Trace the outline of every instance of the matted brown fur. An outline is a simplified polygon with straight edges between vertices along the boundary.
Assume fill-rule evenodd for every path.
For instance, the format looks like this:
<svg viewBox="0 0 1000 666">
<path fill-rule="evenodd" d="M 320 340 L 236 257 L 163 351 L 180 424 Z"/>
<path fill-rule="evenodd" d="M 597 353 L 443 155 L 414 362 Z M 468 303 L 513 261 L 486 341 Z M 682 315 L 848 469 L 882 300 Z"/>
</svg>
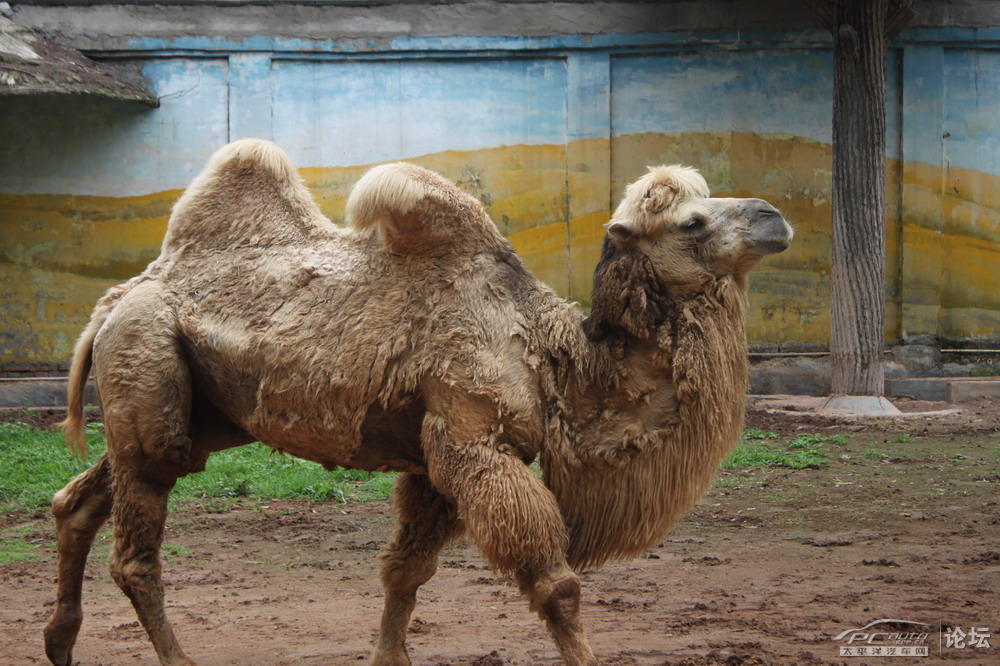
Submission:
<svg viewBox="0 0 1000 666">
<path fill-rule="evenodd" d="M 578 616 L 579 580 L 570 570 L 638 552 L 659 539 L 702 493 L 741 429 L 746 381 L 745 274 L 763 255 L 788 245 L 792 232 L 776 210 L 760 200 L 710 199 L 703 178 L 690 168 L 659 166 L 628 188 L 609 230 L 595 277 L 594 308 L 588 319 L 526 271 L 479 202 L 437 174 L 403 162 L 374 168 L 359 181 L 348 201 L 349 228 L 338 228 L 322 217 L 285 154 L 268 142 L 244 139 L 220 150 L 175 206 L 160 255 L 139 277 L 110 291 L 99 303 L 76 349 L 70 383 L 70 413 L 65 425 L 72 448 L 82 451 L 81 391 L 90 365 L 95 369 L 109 441 L 105 472 L 61 490 L 57 509 L 61 564 L 59 602 L 45 638 L 52 661 L 67 664 L 80 619 L 79 581 L 89 541 L 112 501 L 116 527 L 112 574 L 133 603 L 163 663 L 188 664 L 164 615 L 158 558 L 167 494 L 178 476 L 201 469 L 211 452 L 255 440 L 324 465 L 405 471 L 396 489 L 402 527 L 382 566 L 387 602 L 373 664 L 408 664 L 403 642 L 417 587 L 433 574 L 437 553 L 447 540 L 466 530 L 496 569 L 513 576 L 547 624 L 565 661 L 574 665 L 594 662 Z M 111 485 L 114 493 L 85 502 L 94 484 Z M 544 484 L 525 465 L 538 456 L 544 470 Z"/>
</svg>

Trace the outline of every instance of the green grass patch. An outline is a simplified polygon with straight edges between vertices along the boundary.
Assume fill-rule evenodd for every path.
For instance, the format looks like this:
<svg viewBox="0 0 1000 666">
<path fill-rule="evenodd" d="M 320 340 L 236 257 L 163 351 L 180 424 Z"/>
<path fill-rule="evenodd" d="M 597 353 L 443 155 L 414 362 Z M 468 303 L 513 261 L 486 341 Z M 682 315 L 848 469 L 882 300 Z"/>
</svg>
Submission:
<svg viewBox="0 0 1000 666">
<path fill-rule="evenodd" d="M 826 444 L 843 445 L 847 443 L 847 438 L 842 435 L 835 435 L 803 434 L 789 440 L 788 447 L 792 449 L 805 449 L 822 444 Z"/>
<path fill-rule="evenodd" d="M 49 505 L 53 494 L 77 474 L 85 470 L 89 465 L 78 460 L 67 450 L 60 432 L 36 429 L 22 423 L 0 423 L 0 510 L 31 509 Z M 95 460 L 104 449 L 103 438 L 97 428 L 87 427 L 87 441 L 92 450 L 90 461 Z"/>
<path fill-rule="evenodd" d="M 305 499 L 317 502 L 331 500 L 342 502 L 387 498 L 393 484 L 396 474 L 344 469 L 328 471 L 318 464 L 279 453 L 258 443 L 214 453 L 209 459 L 205 471 L 187 476 L 179 480 L 171 496 L 171 505 L 203 499 L 208 510 L 227 511 L 241 498 L 262 499 Z M 99 423 L 86 427 L 90 453 L 87 463 L 78 460 L 65 448 L 62 433 L 34 428 L 22 423 L 0 423 L 0 511 L 38 508 L 50 505 L 52 495 L 96 460 L 106 447 Z"/>
<path fill-rule="evenodd" d="M 184 502 L 192 499 L 211 498 L 228 499 L 243 498 L 275 499 L 296 498 L 319 502 L 332 499 L 338 501 L 379 499 L 386 497 L 391 489 L 395 475 L 346 469 L 327 471 L 321 465 L 277 452 L 259 443 L 215 453 L 209 460 L 205 471 L 179 479 L 173 495 L 173 502 Z"/>
<path fill-rule="evenodd" d="M 738 446 L 722 463 L 722 469 L 732 469 L 762 467 L 782 467 L 796 469 L 817 468 L 826 464 L 828 459 L 823 450 L 823 445 L 830 444 L 841 445 L 847 442 L 846 438 L 840 435 L 831 436 L 812 434 L 804 434 L 783 442 L 776 433 L 767 432 L 751 428 L 745 432 Z"/>
<path fill-rule="evenodd" d="M 189 557 L 194 553 L 190 549 L 184 546 L 175 544 L 163 544 L 161 548 L 161 554 L 166 559 L 176 559 Z"/>
<path fill-rule="evenodd" d="M 742 439 L 746 441 L 753 440 L 766 440 L 773 439 L 778 437 L 777 433 L 766 431 L 756 428 L 747 428 L 742 435 Z"/>
<path fill-rule="evenodd" d="M 18 537 L 4 537 L 0 543 L 0 564 L 20 562 L 33 561 L 40 559 L 37 546 L 27 542 L 25 539 Z"/>
<path fill-rule="evenodd" d="M 890 458 L 890 454 L 884 451 L 876 449 L 867 449 L 858 454 L 860 457 L 878 459 L 886 459 Z"/>
</svg>

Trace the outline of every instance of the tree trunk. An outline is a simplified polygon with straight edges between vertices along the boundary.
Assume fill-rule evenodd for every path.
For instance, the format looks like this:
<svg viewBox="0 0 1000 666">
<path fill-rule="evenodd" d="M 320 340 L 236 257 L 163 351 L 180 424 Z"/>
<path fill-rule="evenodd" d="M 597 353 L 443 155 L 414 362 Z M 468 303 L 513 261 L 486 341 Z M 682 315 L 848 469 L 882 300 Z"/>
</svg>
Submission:
<svg viewBox="0 0 1000 666">
<path fill-rule="evenodd" d="M 888 43 L 887 24 L 890 0 L 842 0 L 834 5 L 835 24 L 830 26 L 834 42 L 832 285 L 831 327 L 832 391 L 834 395 L 883 396 L 884 290 L 885 236 L 884 221 L 885 161 L 885 76 Z"/>
</svg>

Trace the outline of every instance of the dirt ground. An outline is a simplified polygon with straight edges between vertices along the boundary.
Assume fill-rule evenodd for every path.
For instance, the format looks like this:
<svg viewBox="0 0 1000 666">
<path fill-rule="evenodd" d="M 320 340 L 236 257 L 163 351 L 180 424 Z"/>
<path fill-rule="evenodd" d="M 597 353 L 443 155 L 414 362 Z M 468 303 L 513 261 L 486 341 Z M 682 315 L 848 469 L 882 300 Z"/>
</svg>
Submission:
<svg viewBox="0 0 1000 666">
<path fill-rule="evenodd" d="M 691 514 L 645 556 L 584 573 L 583 617 L 599 660 L 605 664 L 762 664 L 877 663 L 887 660 L 839 657 L 835 634 L 884 617 L 934 624 L 929 658 L 891 659 L 887 663 L 1000 663 L 1000 401 L 979 400 L 948 416 L 847 424 L 807 415 L 749 414 L 748 425 L 790 437 L 806 433 L 847 435 L 848 443 L 820 445 L 831 462 L 818 469 L 751 468 L 726 472 Z M 168 525 L 165 573 L 169 614 L 189 655 L 202 664 L 364 664 L 376 634 L 381 603 L 376 556 L 393 531 L 392 509 L 386 501 L 350 505 L 247 501 L 225 514 L 190 505 L 173 513 Z M 513 585 L 493 575 L 475 549 L 463 540 L 445 551 L 437 576 L 422 589 L 408 639 L 414 664 L 558 664 L 554 646 Z M 0 663 L 45 663 L 40 634 L 53 604 L 55 567 L 51 523 L 44 512 L 0 515 L 0 529 L 41 545 L 39 561 L 0 565 Z M 155 664 L 155 658 L 129 604 L 107 575 L 108 530 L 104 530 L 89 564 L 84 599 L 86 617 L 74 657 L 82 664 Z M 989 627 L 992 649 L 938 647 L 939 626 Z M 907 405 L 910 411 L 935 405 Z"/>
</svg>

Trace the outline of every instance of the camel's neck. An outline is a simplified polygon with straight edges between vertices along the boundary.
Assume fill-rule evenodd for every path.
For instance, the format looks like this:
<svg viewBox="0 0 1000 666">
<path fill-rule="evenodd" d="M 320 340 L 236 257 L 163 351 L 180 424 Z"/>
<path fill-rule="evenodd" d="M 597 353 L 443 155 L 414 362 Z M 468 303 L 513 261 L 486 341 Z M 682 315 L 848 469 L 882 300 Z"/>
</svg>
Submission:
<svg viewBox="0 0 1000 666">
<path fill-rule="evenodd" d="M 747 378 L 747 370 L 743 291 L 729 279 L 713 282 L 704 293 L 672 304 L 667 317 L 650 335 L 595 349 L 590 376 L 570 383 L 551 423 L 542 461 L 547 483 L 557 497 L 571 535 L 569 558 L 574 566 L 596 565 L 611 557 L 636 554 L 655 542 L 688 510 L 709 485 L 722 458 L 736 442 L 742 429 Z"/>
</svg>

